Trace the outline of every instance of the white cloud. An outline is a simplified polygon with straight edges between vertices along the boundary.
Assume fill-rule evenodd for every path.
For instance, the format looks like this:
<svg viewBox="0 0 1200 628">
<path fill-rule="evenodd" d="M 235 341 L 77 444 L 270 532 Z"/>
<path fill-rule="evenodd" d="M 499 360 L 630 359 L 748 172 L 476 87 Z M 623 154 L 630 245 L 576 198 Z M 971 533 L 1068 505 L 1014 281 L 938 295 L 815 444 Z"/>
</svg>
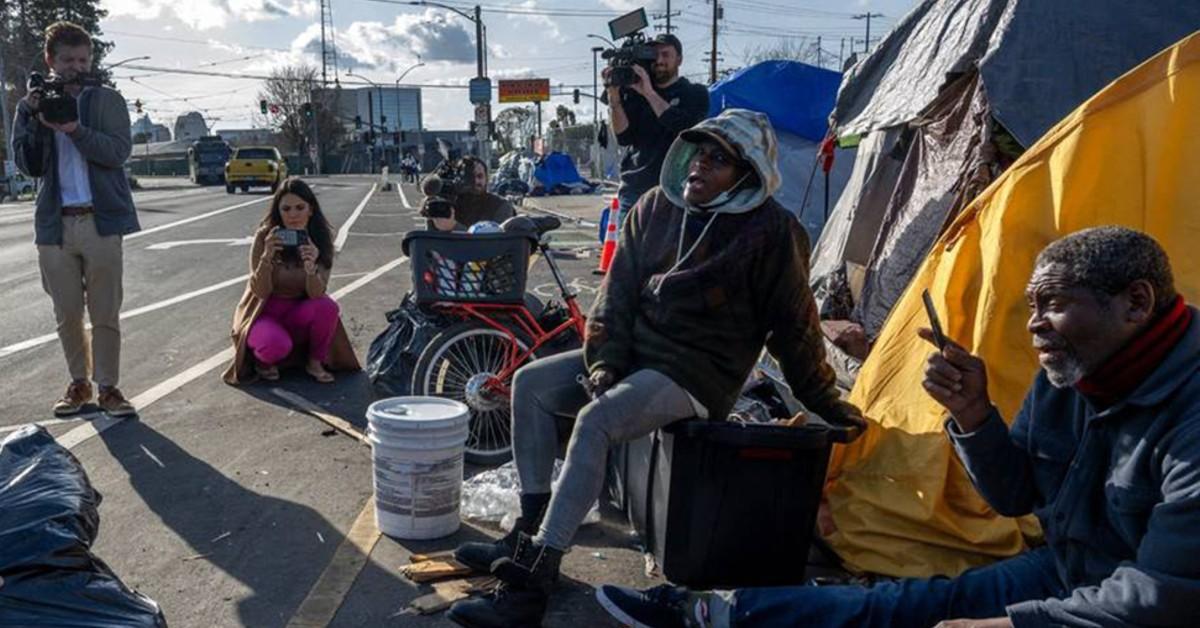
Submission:
<svg viewBox="0 0 1200 628">
<path fill-rule="evenodd" d="M 405 14 L 397 16 L 391 25 L 378 22 L 355 22 L 337 32 L 335 36 L 339 67 L 350 70 L 371 69 L 395 73 L 415 62 L 418 56 L 426 63 L 469 64 L 475 61 L 475 46 L 473 34 L 463 21 L 439 11 L 429 10 L 422 14 Z M 294 52 L 301 52 L 316 58 L 320 55 L 320 27 L 315 23 L 295 38 L 290 46 Z"/>
<path fill-rule="evenodd" d="M 290 17 L 311 17 L 317 14 L 318 4 L 313 0 L 102 0 L 101 4 L 109 13 L 111 17 L 130 17 L 141 20 L 154 20 L 164 17 L 173 17 L 197 30 L 204 30 L 224 27 L 231 22 L 258 22 Z"/>
<path fill-rule="evenodd" d="M 511 14 L 507 16 L 509 21 L 519 23 L 523 22 L 532 24 L 537 27 L 536 38 L 547 38 L 562 43 L 568 39 L 562 32 L 557 22 L 549 16 L 543 15 L 517 15 Z M 533 9 L 541 8 L 536 0 L 526 0 L 522 3 L 513 5 L 514 8 Z"/>
<path fill-rule="evenodd" d="M 632 11 L 645 6 L 645 2 L 638 0 L 601 0 L 601 4 L 617 11 L 626 12 Z"/>
</svg>

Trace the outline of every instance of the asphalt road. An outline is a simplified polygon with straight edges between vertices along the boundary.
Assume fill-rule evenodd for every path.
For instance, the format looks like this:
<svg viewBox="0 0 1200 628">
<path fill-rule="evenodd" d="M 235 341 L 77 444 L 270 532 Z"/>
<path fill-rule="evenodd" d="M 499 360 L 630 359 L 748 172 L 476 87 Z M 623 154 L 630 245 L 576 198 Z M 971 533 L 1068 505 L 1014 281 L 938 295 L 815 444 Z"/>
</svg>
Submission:
<svg viewBox="0 0 1200 628">
<path fill-rule="evenodd" d="M 228 360 L 230 320 L 248 271 L 249 239 L 267 207 L 267 193 L 227 195 L 221 187 L 159 186 L 134 195 L 144 230 L 124 239 L 125 287 L 121 389 L 139 406 L 140 418 L 114 423 L 93 410 L 69 422 L 54 420 L 50 409 L 69 379 L 55 333 L 51 303 L 39 282 L 30 203 L 0 204 L 0 384 L 6 395 L 0 419 L 0 439 L 21 423 L 42 423 L 79 458 L 102 496 L 100 534 L 94 550 L 126 583 L 159 602 L 171 626 L 284 626 L 297 619 L 297 611 L 331 564 L 355 563 L 355 546 L 343 542 L 371 495 L 370 450 L 352 437 L 330 433 L 328 425 L 288 404 L 277 392 L 290 391 L 363 430 L 366 408 L 374 397 L 364 375 L 341 375 L 335 385 L 318 386 L 301 373 L 286 373 L 282 382 L 233 388 L 218 378 Z M 336 258 L 331 289 L 340 303 L 343 321 L 361 359 L 412 282 L 399 246 L 403 233 L 421 224 L 414 208 L 420 201 L 416 188 L 372 192 L 375 179 L 349 176 L 310 179 L 334 228 L 346 230 L 345 246 Z M 430 543 L 402 543 L 384 536 L 374 545 L 348 591 L 334 594 L 332 626 L 449 626 L 441 616 L 396 615 L 412 599 L 432 590 L 409 582 L 398 573 L 411 553 L 450 549 L 463 540 L 498 535 L 494 528 L 467 524 L 455 536 Z M 577 549 L 567 556 L 563 591 L 551 605 L 546 626 L 612 625 L 592 599 L 592 586 L 605 582 L 651 585 L 642 574 L 642 559 L 626 529 L 613 516 L 580 532 Z M 595 293 L 595 226 L 569 223 L 556 237 L 564 250 L 560 263 L 587 307 Z M 531 201 L 545 210 L 594 220 L 600 197 Z M 553 293 L 550 275 L 541 263 L 530 279 L 530 288 L 546 297 Z"/>
</svg>

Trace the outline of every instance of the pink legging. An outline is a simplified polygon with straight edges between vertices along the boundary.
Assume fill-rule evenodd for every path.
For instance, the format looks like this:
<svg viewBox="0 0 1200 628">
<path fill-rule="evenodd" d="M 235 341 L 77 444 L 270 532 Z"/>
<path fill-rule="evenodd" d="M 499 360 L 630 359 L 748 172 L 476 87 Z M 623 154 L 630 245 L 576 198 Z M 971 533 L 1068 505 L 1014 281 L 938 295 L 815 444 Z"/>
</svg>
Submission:
<svg viewBox="0 0 1200 628">
<path fill-rule="evenodd" d="M 247 342 L 255 357 L 263 365 L 276 365 L 289 356 L 294 346 L 307 344 L 309 358 L 325 362 L 338 324 L 339 307 L 333 299 L 326 295 L 318 298 L 291 299 L 271 296 L 260 315 L 251 326 Z"/>
</svg>

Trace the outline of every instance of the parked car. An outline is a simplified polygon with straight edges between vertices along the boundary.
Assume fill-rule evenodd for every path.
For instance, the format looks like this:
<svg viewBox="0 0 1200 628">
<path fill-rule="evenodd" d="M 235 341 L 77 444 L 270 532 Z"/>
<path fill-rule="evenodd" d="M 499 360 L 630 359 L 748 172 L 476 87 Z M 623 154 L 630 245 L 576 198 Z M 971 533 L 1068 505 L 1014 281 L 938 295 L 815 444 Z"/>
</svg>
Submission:
<svg viewBox="0 0 1200 628">
<path fill-rule="evenodd" d="M 227 193 L 233 194 L 238 187 L 245 193 L 252 186 L 267 186 L 273 192 L 287 176 L 287 164 L 276 147 L 241 147 L 236 149 L 225 166 L 225 180 Z"/>
<path fill-rule="evenodd" d="M 17 172 L 0 179 L 0 198 L 8 196 L 21 197 L 27 195 L 33 195 L 36 190 L 36 185 L 34 181 L 21 173 Z"/>
</svg>

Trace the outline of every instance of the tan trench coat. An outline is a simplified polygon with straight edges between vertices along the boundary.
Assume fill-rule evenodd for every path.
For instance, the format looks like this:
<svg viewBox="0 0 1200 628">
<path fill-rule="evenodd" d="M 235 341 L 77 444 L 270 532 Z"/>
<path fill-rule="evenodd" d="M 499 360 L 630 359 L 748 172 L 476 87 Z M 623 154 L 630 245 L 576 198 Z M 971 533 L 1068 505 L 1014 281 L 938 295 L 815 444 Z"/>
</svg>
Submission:
<svg viewBox="0 0 1200 628">
<path fill-rule="evenodd" d="M 274 261 L 261 259 L 268 228 L 261 228 L 256 232 L 250 255 L 250 277 L 243 295 L 234 313 L 231 335 L 235 350 L 234 359 L 223 374 L 224 382 L 236 385 L 257 380 L 252 353 L 246 348 L 249 330 L 271 296 L 316 298 L 325 294 L 331 270 L 320 266 L 316 275 L 307 275 L 302 269 L 283 265 L 277 257 Z M 325 365 L 332 370 L 339 371 L 361 370 L 360 364 L 340 319 Z M 300 357 L 293 353 L 284 364 L 302 363 Z"/>
</svg>

